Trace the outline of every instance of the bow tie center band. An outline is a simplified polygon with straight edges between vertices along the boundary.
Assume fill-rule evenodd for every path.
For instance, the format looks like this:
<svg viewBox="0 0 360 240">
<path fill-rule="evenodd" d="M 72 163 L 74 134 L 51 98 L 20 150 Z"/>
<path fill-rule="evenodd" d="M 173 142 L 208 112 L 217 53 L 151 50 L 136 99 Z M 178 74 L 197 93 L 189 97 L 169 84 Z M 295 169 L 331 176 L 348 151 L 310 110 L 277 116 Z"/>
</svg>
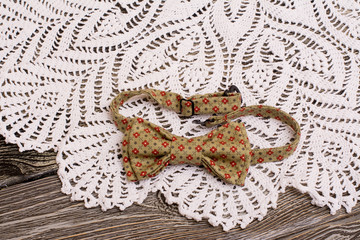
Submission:
<svg viewBox="0 0 360 240">
<path fill-rule="evenodd" d="M 187 99 L 176 93 L 150 89 L 134 91 L 124 91 L 114 98 L 110 107 L 114 117 L 114 122 L 118 129 L 125 134 L 122 142 L 123 164 L 128 180 L 136 181 L 156 176 L 160 171 L 170 164 L 184 164 L 203 165 L 212 174 L 231 184 L 244 185 L 249 166 L 265 162 L 281 161 L 292 154 L 297 147 L 300 137 L 300 128 L 298 123 L 287 113 L 277 108 L 261 105 L 255 105 L 241 108 L 242 99 L 237 87 L 231 86 L 229 90 L 205 95 L 195 95 Z M 220 114 L 211 117 L 204 122 L 197 122 L 208 127 L 223 124 L 204 136 L 194 137 L 190 139 L 175 135 L 164 129 L 142 118 L 129 118 L 119 114 L 119 107 L 132 97 L 141 94 L 145 94 L 163 106 L 185 116 L 189 116 L 201 114 Z M 274 118 L 290 126 L 295 133 L 295 137 L 290 144 L 279 147 L 259 149 L 252 149 L 243 123 L 229 120 L 249 115 Z"/>
</svg>

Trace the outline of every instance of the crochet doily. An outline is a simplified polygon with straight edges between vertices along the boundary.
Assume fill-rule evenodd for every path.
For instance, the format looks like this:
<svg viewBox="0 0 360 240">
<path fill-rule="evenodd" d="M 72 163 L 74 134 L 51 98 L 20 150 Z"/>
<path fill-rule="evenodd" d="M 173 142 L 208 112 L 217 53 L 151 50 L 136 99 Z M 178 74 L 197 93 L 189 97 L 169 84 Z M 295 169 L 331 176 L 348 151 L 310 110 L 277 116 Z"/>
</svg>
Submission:
<svg viewBox="0 0 360 240">
<path fill-rule="evenodd" d="M 150 191 L 161 191 L 169 203 L 177 203 L 181 214 L 194 220 L 207 219 L 213 226 L 220 225 L 227 231 L 237 225 L 244 227 L 256 218 L 260 220 L 267 214 L 267 209 L 276 207 L 278 196 L 289 185 L 311 195 L 313 204 L 330 207 L 331 214 L 343 206 L 349 212 L 360 198 L 360 126 L 359 50 L 360 46 L 360 3 L 356 0 L 326 1 L 265 0 L 251 1 L 213 1 L 207 0 L 185 1 L 101 1 L 77 0 L 7 1 L 0 2 L 0 130 L 8 142 L 16 143 L 21 151 L 34 149 L 40 152 L 52 149 L 57 150 L 58 174 L 62 182 L 62 191 L 75 200 L 83 200 L 86 207 L 100 206 L 104 210 L 116 207 L 124 209 L 136 202 L 141 203 Z M 251 167 L 244 187 L 226 184 L 209 174 L 206 169 L 188 165 L 169 166 L 157 177 L 136 183 L 127 181 L 121 162 L 121 147 L 122 133 L 114 126 L 109 109 L 110 102 L 120 91 L 153 88 L 172 91 L 187 97 L 197 93 L 204 94 L 227 89 L 231 85 L 235 85 L 241 90 L 245 105 L 264 104 L 279 107 L 293 116 L 301 125 L 302 137 L 296 153 L 282 162 L 261 164 Z M 139 116 L 163 127 L 175 134 L 189 137 L 203 135 L 211 130 L 193 123 L 193 119 L 205 120 L 208 116 L 198 116 L 188 119 L 166 110 L 140 95 L 128 101 L 121 111 L 126 116 Z M 293 132 L 275 120 L 246 117 L 241 119 L 245 124 L 253 147 L 280 146 L 290 141 Z"/>
</svg>

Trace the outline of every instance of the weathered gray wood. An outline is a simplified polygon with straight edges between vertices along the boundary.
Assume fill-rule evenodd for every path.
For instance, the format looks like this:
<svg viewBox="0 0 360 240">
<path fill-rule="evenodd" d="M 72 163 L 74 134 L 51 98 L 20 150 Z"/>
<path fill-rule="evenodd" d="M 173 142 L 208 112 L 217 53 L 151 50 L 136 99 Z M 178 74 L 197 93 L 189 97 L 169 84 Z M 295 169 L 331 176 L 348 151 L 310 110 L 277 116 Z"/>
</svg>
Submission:
<svg viewBox="0 0 360 240">
<path fill-rule="evenodd" d="M 222 231 L 221 227 L 212 227 L 205 220 L 198 222 L 182 217 L 178 212 L 176 206 L 169 206 L 164 202 L 162 197 L 151 193 L 143 204 L 131 206 L 122 212 L 117 209 L 112 209 L 106 212 L 102 212 L 99 207 L 86 210 L 82 202 L 70 202 L 69 197 L 60 192 L 61 183 L 56 176 L 50 176 L 42 179 L 5 188 L 0 191 L 0 233 L 1 239 L 136 239 L 277 239 L 357 239 L 360 234 L 360 205 L 356 206 L 350 214 L 344 214 L 343 208 L 337 215 L 331 216 L 327 207 L 319 208 L 311 205 L 309 196 L 299 193 L 294 189 L 290 189 L 279 198 L 277 210 L 269 210 L 267 215 L 261 222 L 255 221 L 245 229 L 235 228 L 226 233 Z"/>
<path fill-rule="evenodd" d="M 17 145 L 13 144 L 6 144 L 4 137 L 0 135 L 0 188 L 4 186 L 9 186 L 17 183 L 34 179 L 56 173 L 57 166 L 55 161 L 56 153 L 52 151 L 45 152 L 40 154 L 33 150 L 31 151 L 19 152 Z"/>
</svg>

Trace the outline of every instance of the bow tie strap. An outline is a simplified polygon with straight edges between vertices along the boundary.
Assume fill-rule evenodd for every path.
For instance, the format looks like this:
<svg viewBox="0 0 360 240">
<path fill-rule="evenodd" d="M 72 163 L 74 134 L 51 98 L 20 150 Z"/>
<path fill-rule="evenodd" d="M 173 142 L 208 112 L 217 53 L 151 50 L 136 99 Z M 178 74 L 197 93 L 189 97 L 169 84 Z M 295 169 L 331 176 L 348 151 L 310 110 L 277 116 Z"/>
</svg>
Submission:
<svg viewBox="0 0 360 240">
<path fill-rule="evenodd" d="M 300 127 L 296 120 L 287 113 L 279 109 L 270 106 L 258 105 L 252 105 L 254 106 L 243 107 L 238 110 L 223 116 L 214 116 L 210 118 L 207 125 L 211 126 L 221 124 L 227 122 L 232 119 L 251 115 L 259 117 L 269 118 L 273 118 L 280 121 L 289 126 L 290 126 L 295 133 L 295 136 L 290 144 L 284 146 L 272 148 L 257 149 L 253 149 L 250 154 L 251 154 L 251 165 L 254 165 L 258 163 L 279 161 L 288 157 L 295 151 L 300 139 Z"/>
<path fill-rule="evenodd" d="M 111 110 L 114 114 L 115 125 L 124 133 L 132 119 L 119 114 L 118 108 L 124 104 L 127 100 L 136 95 L 145 94 L 164 107 L 172 110 L 184 116 L 189 116 L 203 114 L 223 114 L 235 111 L 241 107 L 242 98 L 240 92 L 219 92 L 201 95 L 195 95 L 187 99 L 176 93 L 163 91 L 154 89 L 144 89 L 146 90 L 130 91 L 124 91 L 115 97 L 110 106 Z"/>
</svg>

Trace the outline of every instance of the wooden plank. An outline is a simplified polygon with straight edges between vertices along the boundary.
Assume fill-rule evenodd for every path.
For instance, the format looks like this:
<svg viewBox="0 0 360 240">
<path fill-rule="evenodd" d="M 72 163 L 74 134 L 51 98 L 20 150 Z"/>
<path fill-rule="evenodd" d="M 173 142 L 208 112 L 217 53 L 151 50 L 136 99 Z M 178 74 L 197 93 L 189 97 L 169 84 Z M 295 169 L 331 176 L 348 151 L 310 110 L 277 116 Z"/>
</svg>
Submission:
<svg viewBox="0 0 360 240">
<path fill-rule="evenodd" d="M 56 155 L 55 151 L 48 151 L 43 153 L 39 153 L 33 150 L 31 151 L 19 152 L 17 145 L 13 144 L 9 144 L 5 142 L 5 138 L 0 135 L 0 188 L 5 186 L 9 186 L 18 183 L 35 179 L 45 176 L 56 174 L 57 166 L 55 159 Z"/>
<path fill-rule="evenodd" d="M 227 232 L 223 232 L 221 227 L 213 227 L 204 220 L 199 222 L 187 219 L 179 214 L 175 205 L 170 206 L 165 203 L 161 194 L 151 193 L 142 205 L 136 204 L 121 212 L 116 208 L 103 212 L 99 208 L 85 209 L 83 202 L 70 202 L 69 197 L 60 192 L 61 183 L 56 176 L 50 176 L 35 181 L 19 184 L 0 190 L 0 233 L 1 239 L 131 239 L 243 239 L 314 239 L 318 238 L 345 239 L 357 239 L 360 234 L 360 205 L 356 206 L 350 214 L 345 214 L 343 209 L 339 211 L 337 215 L 330 215 L 327 207 L 319 208 L 311 205 L 309 196 L 299 193 L 294 189 L 290 189 L 279 198 L 277 210 L 270 209 L 266 217 L 261 221 L 254 221 L 245 230 L 238 227 Z"/>
</svg>

